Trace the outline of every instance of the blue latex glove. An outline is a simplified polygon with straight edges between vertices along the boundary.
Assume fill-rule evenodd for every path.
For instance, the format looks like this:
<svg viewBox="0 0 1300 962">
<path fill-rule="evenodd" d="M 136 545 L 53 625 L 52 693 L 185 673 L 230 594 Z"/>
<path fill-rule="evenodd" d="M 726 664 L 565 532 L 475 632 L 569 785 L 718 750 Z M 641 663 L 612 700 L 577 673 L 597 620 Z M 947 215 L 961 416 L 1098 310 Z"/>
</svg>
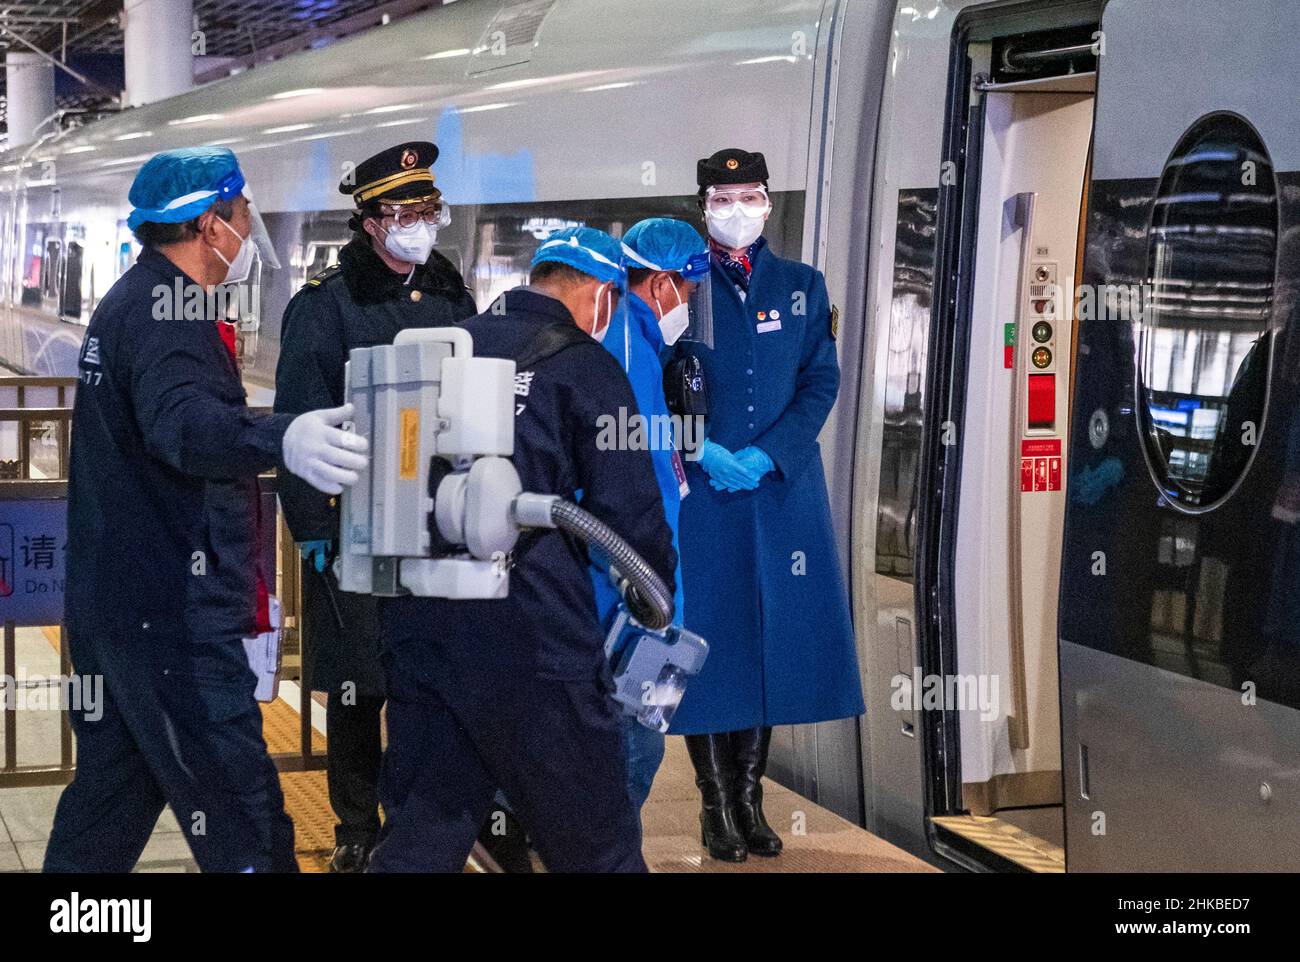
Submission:
<svg viewBox="0 0 1300 962">
<path fill-rule="evenodd" d="M 775 464 L 767 453 L 761 448 L 754 446 L 749 446 L 736 453 L 735 457 L 742 467 L 755 478 L 755 486 L 765 476 L 775 469 Z"/>
<path fill-rule="evenodd" d="M 700 465 L 709 476 L 711 486 L 717 490 L 725 490 L 731 492 L 743 490 L 751 490 L 757 486 L 759 478 L 745 468 L 729 450 L 707 439 L 701 451 Z"/>
<path fill-rule="evenodd" d="M 323 573 L 329 557 L 333 552 L 333 542 L 329 540 L 315 540 L 304 542 L 300 545 L 300 552 L 304 561 L 311 562 L 318 573 Z"/>
</svg>

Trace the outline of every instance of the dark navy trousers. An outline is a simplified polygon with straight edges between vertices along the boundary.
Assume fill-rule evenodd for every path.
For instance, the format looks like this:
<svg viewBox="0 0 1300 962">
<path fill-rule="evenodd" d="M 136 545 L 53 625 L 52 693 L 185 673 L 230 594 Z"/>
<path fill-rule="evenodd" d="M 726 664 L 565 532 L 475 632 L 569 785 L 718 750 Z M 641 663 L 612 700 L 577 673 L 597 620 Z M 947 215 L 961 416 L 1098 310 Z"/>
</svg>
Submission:
<svg viewBox="0 0 1300 962">
<path fill-rule="evenodd" d="M 370 869 L 377 872 L 462 872 L 476 837 L 492 809 L 499 786 L 550 872 L 643 872 L 640 823 L 626 790 L 626 772 L 619 715 L 599 674 L 582 681 L 541 678 L 529 671 L 489 670 L 446 664 L 417 641 L 385 652 L 388 740 L 379 787 L 386 818 Z"/>
<path fill-rule="evenodd" d="M 48 872 L 129 872 L 138 860 L 165 805 L 170 805 L 199 867 L 205 871 L 296 871 L 293 825 L 285 811 L 278 776 L 262 737 L 262 716 L 254 696 L 255 681 L 240 640 L 177 645 L 143 637 L 118 638 L 65 636 L 77 674 L 103 676 L 102 714 L 96 718 L 83 711 L 72 711 L 77 766 L 74 778 L 60 797 L 43 867 Z"/>
</svg>

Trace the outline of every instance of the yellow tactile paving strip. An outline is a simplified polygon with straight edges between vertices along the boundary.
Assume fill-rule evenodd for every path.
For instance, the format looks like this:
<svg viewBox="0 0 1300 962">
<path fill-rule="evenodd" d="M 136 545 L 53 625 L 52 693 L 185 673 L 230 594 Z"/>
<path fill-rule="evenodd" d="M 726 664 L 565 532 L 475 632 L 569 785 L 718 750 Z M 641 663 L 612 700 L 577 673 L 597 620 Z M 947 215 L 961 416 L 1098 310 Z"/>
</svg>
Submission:
<svg viewBox="0 0 1300 962">
<path fill-rule="evenodd" d="M 320 771 L 281 773 L 280 778 L 287 811 L 295 825 L 296 856 L 303 872 L 325 872 L 334 846 L 335 817 L 329 804 L 326 772 Z M 300 749 L 300 714 L 283 700 L 261 705 L 263 720 L 263 733 L 270 753 L 297 753 Z M 60 649 L 61 633 L 58 625 L 42 628 L 45 638 L 55 651 Z M 323 754 L 327 743 L 323 735 L 312 730 L 312 750 Z"/>
<path fill-rule="evenodd" d="M 1042 873 L 1065 873 L 1065 853 L 1064 849 L 995 817 L 962 815 L 933 818 L 935 824 L 977 843 L 1033 872 Z"/>
<path fill-rule="evenodd" d="M 329 803 L 326 772 L 318 771 L 280 773 L 280 778 L 286 809 L 295 824 L 295 847 L 300 869 L 305 872 L 325 872 L 334 846 L 334 828 L 336 820 Z M 300 749 L 300 714 L 281 699 L 261 706 L 263 717 L 263 733 L 270 753 L 297 753 Z M 314 752 L 325 752 L 326 738 L 312 729 L 312 748 Z"/>
</svg>

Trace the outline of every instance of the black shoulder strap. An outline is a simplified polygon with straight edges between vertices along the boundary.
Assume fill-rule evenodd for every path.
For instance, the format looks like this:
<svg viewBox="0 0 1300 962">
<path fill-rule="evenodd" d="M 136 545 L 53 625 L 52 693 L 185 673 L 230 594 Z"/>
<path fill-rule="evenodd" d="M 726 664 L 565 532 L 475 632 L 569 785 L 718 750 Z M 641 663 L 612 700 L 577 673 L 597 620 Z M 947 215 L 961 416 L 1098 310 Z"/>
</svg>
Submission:
<svg viewBox="0 0 1300 962">
<path fill-rule="evenodd" d="M 514 358 L 517 371 L 526 371 L 539 362 L 579 344 L 593 343 L 591 337 L 570 322 L 557 321 L 544 327 L 517 352 Z M 511 554 L 515 563 L 519 563 L 540 538 L 555 532 L 541 529 L 528 529 L 523 532 Z"/>
<path fill-rule="evenodd" d="M 515 356 L 516 370 L 524 372 L 540 361 L 547 359 L 570 347 L 585 343 L 594 343 L 588 335 L 572 323 L 559 321 L 546 326 L 527 342 Z"/>
</svg>

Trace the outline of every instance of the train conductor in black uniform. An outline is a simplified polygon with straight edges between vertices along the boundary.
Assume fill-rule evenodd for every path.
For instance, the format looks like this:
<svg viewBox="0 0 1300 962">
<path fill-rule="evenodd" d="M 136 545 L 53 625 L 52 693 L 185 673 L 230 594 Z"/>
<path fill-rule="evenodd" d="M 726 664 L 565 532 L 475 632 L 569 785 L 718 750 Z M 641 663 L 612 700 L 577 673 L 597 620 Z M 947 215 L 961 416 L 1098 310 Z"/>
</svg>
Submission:
<svg viewBox="0 0 1300 962">
<path fill-rule="evenodd" d="M 342 404 L 345 362 L 351 349 L 391 343 L 402 328 L 453 325 L 477 313 L 457 268 L 433 249 L 438 230 L 449 222 L 449 214 L 431 168 L 439 152 L 432 142 L 408 142 L 389 148 L 359 164 L 338 188 L 356 202 L 349 224 L 354 236 L 340 251 L 337 263 L 311 278 L 291 300 L 283 317 L 274 407 L 277 412 L 292 413 Z M 292 477 L 283 481 L 279 496 L 291 533 L 302 549 L 302 604 L 306 634 L 305 675 L 312 690 L 327 693 L 328 790 L 338 823 L 331 872 L 363 871 L 379 831 L 378 782 L 381 758 L 381 714 L 385 688 L 378 658 L 378 625 L 374 598 L 340 591 L 331 569 L 339 522 L 339 504 Z"/>
</svg>

